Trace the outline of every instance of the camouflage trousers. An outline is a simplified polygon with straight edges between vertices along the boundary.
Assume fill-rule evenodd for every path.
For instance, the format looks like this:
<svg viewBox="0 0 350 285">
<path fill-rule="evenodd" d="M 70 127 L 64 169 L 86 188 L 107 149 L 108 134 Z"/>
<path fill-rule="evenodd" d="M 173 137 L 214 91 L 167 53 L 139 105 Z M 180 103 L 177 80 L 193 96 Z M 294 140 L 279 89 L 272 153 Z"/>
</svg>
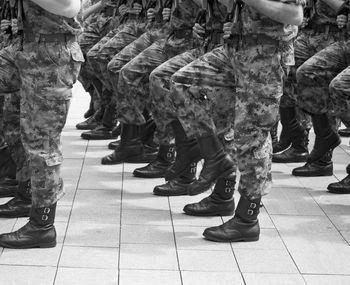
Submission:
<svg viewBox="0 0 350 285">
<path fill-rule="evenodd" d="M 28 157 L 22 144 L 20 126 L 20 95 L 19 91 L 16 91 L 9 93 L 3 89 L 0 92 L 2 99 L 2 129 L 3 141 L 5 141 L 9 149 L 11 156 L 17 167 L 16 174 L 16 179 L 21 182 L 27 182 L 30 178 L 30 170 Z M 17 37 L 11 41 L 8 47 L 0 51 L 0 66 L 6 66 L 14 64 L 14 59 L 17 53 L 21 48 L 21 38 Z M 4 79 L 3 84 L 6 84 L 7 79 L 17 82 L 18 86 L 14 86 L 13 90 L 18 89 L 20 85 L 17 79 L 17 75 L 15 73 L 7 75 L 8 71 L 7 69 L 1 68 L 0 73 L 0 78 Z"/>
<path fill-rule="evenodd" d="M 332 32 L 328 33 L 319 33 L 312 30 L 305 29 L 300 32 L 294 43 L 295 55 L 295 66 L 291 66 L 291 68 L 285 84 L 283 95 L 280 102 L 281 107 L 297 107 L 297 91 L 296 70 L 307 60 L 321 50 L 331 44 L 340 39 L 343 36 L 339 33 Z M 298 119 L 302 126 L 306 129 L 311 129 L 312 125 L 311 121 L 310 116 L 305 113 L 301 109 L 297 108 Z"/>
<path fill-rule="evenodd" d="M 271 157 L 272 149 L 269 131 L 276 122 L 278 116 L 279 102 L 282 95 L 284 72 L 280 61 L 281 57 L 276 47 L 267 44 L 258 46 L 246 46 L 240 50 L 230 47 L 218 48 L 200 58 L 173 75 L 172 79 L 171 94 L 177 109 L 177 114 L 184 127 L 190 135 L 203 136 L 216 132 L 215 123 L 222 129 L 230 128 L 225 137 L 229 142 L 230 152 L 241 173 L 238 189 L 242 195 L 254 198 L 259 197 L 267 193 L 272 184 L 271 171 Z M 200 87 L 196 80 L 207 82 L 208 86 L 212 85 L 208 90 Z M 193 93 L 191 76 L 195 78 L 193 85 L 198 87 Z M 211 74 L 202 79 L 197 73 Z M 214 112 L 219 114 L 210 115 Z"/>
<path fill-rule="evenodd" d="M 78 39 L 81 48 L 85 58 L 87 53 L 102 37 L 106 35 L 111 28 L 112 19 L 101 14 L 91 20 L 86 22 L 84 26 L 84 31 Z M 85 90 L 90 93 L 90 94 L 94 103 L 95 110 L 99 108 L 99 102 L 98 95 L 103 91 L 95 91 L 92 82 L 96 81 L 96 73 L 86 61 L 81 65 L 81 69 L 79 75 L 79 80 L 82 84 Z"/>
<path fill-rule="evenodd" d="M 108 78 L 107 66 L 109 62 L 117 54 L 125 47 L 134 41 L 145 32 L 146 24 L 137 20 L 133 20 L 123 24 L 113 31 L 109 33 L 104 37 L 96 44 L 91 48 L 87 54 L 87 60 L 90 66 L 96 75 L 98 79 L 102 84 L 103 88 L 101 96 L 101 104 L 104 108 L 111 104 L 113 98 L 112 87 L 109 79 Z"/>
<path fill-rule="evenodd" d="M 117 105 L 117 116 L 121 123 L 141 125 L 145 123 L 145 119 L 143 115 L 143 111 L 150 108 L 149 76 L 154 69 L 171 58 L 192 48 L 192 39 L 180 39 L 173 44 L 164 39 L 154 43 L 130 61 L 121 69 L 117 88 L 116 92 L 118 104 Z"/>
<path fill-rule="evenodd" d="M 313 114 L 322 114 L 327 113 L 333 116 L 338 116 L 343 117 L 349 120 L 350 106 L 350 95 L 349 91 L 350 73 L 350 41 L 339 41 L 327 47 L 316 54 L 304 63 L 297 71 L 298 95 L 298 102 L 301 107 Z"/>
<path fill-rule="evenodd" d="M 169 34 L 169 28 L 168 24 L 163 24 L 162 27 L 158 27 L 158 24 L 150 28 L 138 38 L 134 41 L 125 47 L 117 54 L 110 60 L 107 66 L 107 74 L 103 74 L 103 77 L 109 82 L 108 84 L 112 89 L 114 96 L 118 91 L 118 85 L 120 72 L 123 66 L 125 65 L 143 51 L 157 41 L 166 38 Z M 117 101 L 116 95 L 113 100 Z"/>
<path fill-rule="evenodd" d="M 73 85 L 77 79 L 81 63 L 84 59 L 78 44 L 76 41 L 71 40 L 64 43 L 59 42 L 49 43 L 25 42 L 21 51 L 10 52 L 7 48 L 0 51 L 0 94 L 20 92 L 20 129 L 23 146 L 29 161 L 32 197 L 32 203 L 34 207 L 44 207 L 49 206 L 56 202 L 63 194 L 63 184 L 60 175 L 60 166 L 63 160 L 60 139 L 61 132 L 65 124 Z"/>
<path fill-rule="evenodd" d="M 171 78 L 173 74 L 193 61 L 203 54 L 202 49 L 196 48 L 176 56 L 168 60 L 152 71 L 149 78 L 150 94 L 150 102 L 149 107 L 157 127 L 155 138 L 160 145 L 169 144 L 173 138 L 173 132 L 170 123 L 177 118 L 175 106 L 170 97 Z"/>
</svg>

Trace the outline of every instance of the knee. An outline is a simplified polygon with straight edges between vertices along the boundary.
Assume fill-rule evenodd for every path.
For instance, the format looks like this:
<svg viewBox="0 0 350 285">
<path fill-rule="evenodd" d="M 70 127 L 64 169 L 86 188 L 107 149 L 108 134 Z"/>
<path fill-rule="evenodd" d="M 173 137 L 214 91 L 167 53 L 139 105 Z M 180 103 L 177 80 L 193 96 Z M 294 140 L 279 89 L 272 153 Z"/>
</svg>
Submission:
<svg viewBox="0 0 350 285">
<path fill-rule="evenodd" d="M 336 78 L 332 80 L 329 86 L 329 91 L 330 89 L 331 94 L 334 93 L 341 92 L 343 87 L 345 86 L 341 84 L 337 78 Z"/>
</svg>

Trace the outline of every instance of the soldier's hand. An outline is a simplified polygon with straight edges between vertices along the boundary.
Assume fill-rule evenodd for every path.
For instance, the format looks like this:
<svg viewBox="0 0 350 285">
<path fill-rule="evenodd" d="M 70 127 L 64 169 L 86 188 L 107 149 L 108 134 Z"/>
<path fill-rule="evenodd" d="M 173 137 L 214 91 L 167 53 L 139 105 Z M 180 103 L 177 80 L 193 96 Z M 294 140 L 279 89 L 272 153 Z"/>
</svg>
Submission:
<svg viewBox="0 0 350 285">
<path fill-rule="evenodd" d="M 100 3 L 100 4 L 102 7 L 103 8 L 107 6 L 109 2 L 109 0 L 101 0 Z"/>
<path fill-rule="evenodd" d="M 346 25 L 348 21 L 348 16 L 346 15 L 338 15 L 336 21 L 339 28 L 340 29 L 344 28 Z"/>
<path fill-rule="evenodd" d="M 142 5 L 141 5 L 138 3 L 134 3 L 133 8 L 129 10 L 129 13 L 133 14 L 138 15 L 141 13 L 142 9 Z"/>
<path fill-rule="evenodd" d="M 224 34 L 223 37 L 225 39 L 230 38 L 232 34 L 233 23 L 232 22 L 228 22 L 224 24 L 223 29 Z"/>
<path fill-rule="evenodd" d="M 164 21 L 168 21 L 170 19 L 171 13 L 171 9 L 169 8 L 163 8 L 162 13 L 163 19 Z"/>
<path fill-rule="evenodd" d="M 155 19 L 155 9 L 153 8 L 151 8 L 147 10 L 147 19 L 150 23 L 151 22 Z"/>
<path fill-rule="evenodd" d="M 120 15 L 123 16 L 128 12 L 128 8 L 125 4 L 121 4 L 123 5 L 119 6 L 118 10 Z"/>
<path fill-rule="evenodd" d="M 205 28 L 203 28 L 200 24 L 196 23 L 195 22 L 195 26 L 194 24 L 192 31 L 193 29 L 193 33 L 194 37 L 199 38 L 203 38 L 205 33 Z"/>
<path fill-rule="evenodd" d="M 11 28 L 11 21 L 9 20 L 3 19 L 2 21 L 1 19 L 0 28 L 1 32 L 5 32 L 10 26 Z"/>
<path fill-rule="evenodd" d="M 12 32 L 13 34 L 17 34 L 18 32 L 18 20 L 16 19 L 12 19 L 11 22 L 11 26 Z"/>
<path fill-rule="evenodd" d="M 302 23 L 300 27 L 303 28 L 304 28 L 308 25 L 309 21 L 309 18 L 304 17 Z"/>
</svg>

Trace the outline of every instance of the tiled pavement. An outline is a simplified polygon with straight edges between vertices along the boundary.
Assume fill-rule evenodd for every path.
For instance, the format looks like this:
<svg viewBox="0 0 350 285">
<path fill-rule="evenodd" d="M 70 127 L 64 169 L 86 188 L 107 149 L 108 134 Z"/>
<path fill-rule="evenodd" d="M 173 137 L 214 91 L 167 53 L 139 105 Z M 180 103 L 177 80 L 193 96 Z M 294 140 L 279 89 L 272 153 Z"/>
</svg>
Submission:
<svg viewBox="0 0 350 285">
<path fill-rule="evenodd" d="M 222 223 L 222 217 L 206 218 L 189 217 L 181 213 L 185 203 L 197 201 L 209 193 L 195 197 L 156 197 L 151 194 L 154 185 L 162 183 L 162 179 L 147 180 L 134 178 L 132 172 L 136 165 L 128 164 L 112 166 L 100 166 L 100 158 L 110 152 L 106 147 L 107 141 L 87 141 L 80 139 L 80 132 L 75 129 L 75 124 L 81 120 L 83 111 L 87 108 L 88 98 L 79 85 L 75 89 L 69 118 L 63 136 L 65 158 L 63 173 L 67 193 L 59 203 L 56 226 L 59 236 L 57 248 L 50 249 L 11 250 L 0 248 L 0 285 L 52 284 L 59 285 L 100 285 L 109 284 L 132 285 L 136 284 L 153 285 L 173 284 L 180 285 L 232 284 L 263 285 L 267 284 L 286 285 L 346 285 L 350 283 L 350 195 L 333 195 L 326 192 L 326 185 L 345 176 L 345 167 L 350 158 L 349 140 L 345 139 L 335 152 L 335 173 L 334 177 L 314 178 L 297 178 L 290 175 L 292 168 L 299 164 L 273 164 L 274 190 L 265 198 L 260 220 L 262 230 L 260 242 L 225 244 L 205 241 L 201 234 L 205 227 Z M 0 232 L 6 232 L 17 228 L 25 223 L 27 219 L 9 220 L 0 220 Z M 0 199 L 2 204 L 7 199 Z"/>
</svg>

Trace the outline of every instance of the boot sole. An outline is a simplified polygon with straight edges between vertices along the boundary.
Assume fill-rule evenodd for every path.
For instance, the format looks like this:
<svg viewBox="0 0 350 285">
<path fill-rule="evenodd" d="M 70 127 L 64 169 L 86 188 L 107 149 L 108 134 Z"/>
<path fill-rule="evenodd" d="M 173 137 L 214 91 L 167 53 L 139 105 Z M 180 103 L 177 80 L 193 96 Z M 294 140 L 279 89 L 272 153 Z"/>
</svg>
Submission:
<svg viewBox="0 0 350 285">
<path fill-rule="evenodd" d="M 30 215 L 29 211 L 27 214 L 13 215 L 0 214 L 0 219 L 3 218 L 18 218 L 25 217 L 29 217 L 29 213 Z"/>
<path fill-rule="evenodd" d="M 307 161 L 307 157 L 304 158 L 296 159 L 284 161 L 283 160 L 273 159 L 272 157 L 272 162 L 277 163 L 294 163 L 305 162 Z"/>
<path fill-rule="evenodd" d="M 48 243 L 38 243 L 29 245 L 17 246 L 11 245 L 4 243 L 0 243 L 0 246 L 3 247 L 13 249 L 21 249 L 38 248 L 51 248 L 56 247 L 57 243 L 55 240 L 54 242 Z"/>
<path fill-rule="evenodd" d="M 224 212 L 226 211 L 207 213 L 203 213 L 187 211 L 184 210 L 184 214 L 192 216 L 206 217 L 215 216 L 233 216 L 234 212 L 235 211 Z"/>
<path fill-rule="evenodd" d="M 178 196 L 186 196 L 188 195 L 187 192 L 181 193 L 158 193 L 153 191 L 153 194 L 157 196 L 167 197 Z"/>
<path fill-rule="evenodd" d="M 245 238 L 241 238 L 226 240 L 222 240 L 214 237 L 203 235 L 205 239 L 216 242 L 223 242 L 221 243 L 228 242 L 250 242 L 257 241 L 259 240 L 259 236 L 255 237 Z"/>
<path fill-rule="evenodd" d="M 133 173 L 133 176 L 139 178 L 144 178 L 148 179 L 147 178 L 151 179 L 158 178 L 162 178 L 164 177 L 164 173 L 163 175 L 146 175 L 139 173 Z"/>
<path fill-rule="evenodd" d="M 311 174 L 307 173 L 303 174 L 296 174 L 292 172 L 293 177 L 294 176 L 301 177 L 320 177 L 327 176 L 331 176 L 333 175 L 333 171 L 332 173 L 316 174 Z"/>
</svg>

